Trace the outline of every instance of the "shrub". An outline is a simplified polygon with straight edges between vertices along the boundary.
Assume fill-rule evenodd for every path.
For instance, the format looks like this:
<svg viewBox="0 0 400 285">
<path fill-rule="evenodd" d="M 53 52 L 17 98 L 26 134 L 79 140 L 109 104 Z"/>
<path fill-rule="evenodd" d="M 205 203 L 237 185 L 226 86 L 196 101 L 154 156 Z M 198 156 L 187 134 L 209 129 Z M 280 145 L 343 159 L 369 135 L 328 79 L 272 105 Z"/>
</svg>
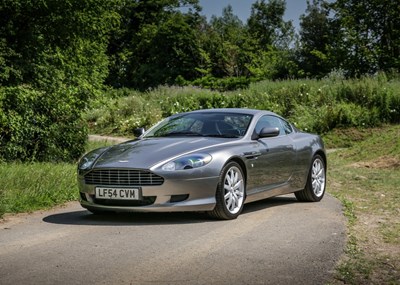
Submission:
<svg viewBox="0 0 400 285">
<path fill-rule="evenodd" d="M 382 123 L 400 123 L 400 82 L 395 80 L 389 81 L 380 76 L 379 78 L 367 77 L 356 80 L 341 80 L 337 79 L 309 80 L 265 81 L 250 84 L 248 89 L 225 92 L 212 91 L 195 87 L 168 87 L 164 86 L 142 93 L 132 90 L 121 89 L 120 91 L 112 91 L 111 97 L 117 99 L 109 100 L 108 104 L 97 109 L 90 111 L 91 117 L 98 117 L 93 121 L 100 125 L 104 125 L 109 127 L 92 130 L 103 132 L 106 128 L 108 133 L 130 133 L 133 128 L 139 126 L 148 126 L 162 117 L 166 117 L 172 114 L 200 109 L 217 108 L 249 108 L 269 110 L 285 117 L 296 124 L 300 128 L 311 132 L 323 133 L 337 127 L 359 127 L 376 126 Z M 114 124 L 114 130 L 110 127 Z M 116 93 L 121 94 L 115 97 Z"/>
<path fill-rule="evenodd" d="M 193 81 L 189 82 L 184 82 L 187 84 L 207 89 L 216 90 L 221 91 L 219 92 L 230 91 L 240 89 L 245 89 L 249 87 L 250 83 L 250 78 L 244 77 L 236 77 L 218 78 L 210 76 L 204 76 L 206 77 L 199 78 Z M 179 84 L 183 84 L 182 80 L 178 80 Z"/>
<path fill-rule="evenodd" d="M 0 89 L 0 107 L 1 111 L 0 122 L 0 159 L 7 161 L 15 160 L 26 161 L 72 161 L 77 159 L 82 154 L 87 138 L 87 131 L 85 126 L 85 122 L 81 119 L 80 103 L 76 98 L 75 94 L 69 90 L 50 94 L 43 91 L 39 91 L 26 86 L 21 86 L 17 87 L 6 87 Z"/>
<path fill-rule="evenodd" d="M 111 91 L 111 97 L 115 97 L 115 99 L 110 98 L 107 100 L 103 99 L 103 104 L 99 107 L 88 110 L 84 116 L 92 130 L 97 133 L 104 134 L 133 134 L 134 129 L 141 127 L 148 128 L 162 119 L 162 105 L 155 102 L 158 102 L 142 93 L 140 97 L 136 92 L 128 92 L 125 90 L 117 95 L 115 91 Z"/>
</svg>

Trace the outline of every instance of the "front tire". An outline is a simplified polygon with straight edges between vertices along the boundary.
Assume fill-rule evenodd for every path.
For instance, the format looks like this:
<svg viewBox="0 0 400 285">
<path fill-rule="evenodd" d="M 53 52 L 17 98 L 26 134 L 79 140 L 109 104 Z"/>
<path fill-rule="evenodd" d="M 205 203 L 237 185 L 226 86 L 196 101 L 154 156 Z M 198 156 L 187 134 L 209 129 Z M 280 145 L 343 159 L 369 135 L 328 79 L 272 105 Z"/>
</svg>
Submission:
<svg viewBox="0 0 400 285">
<path fill-rule="evenodd" d="M 320 155 L 315 155 L 313 158 L 308 176 L 307 183 L 305 187 L 302 191 L 295 192 L 295 195 L 298 201 L 305 202 L 316 202 L 320 201 L 323 197 L 325 193 L 326 185 L 326 170 L 324 161 Z"/>
<path fill-rule="evenodd" d="M 217 189 L 216 196 L 216 205 L 213 211 L 209 212 L 209 215 L 215 218 L 220 219 L 226 220 L 235 219 L 239 216 L 242 211 L 244 203 L 245 197 L 245 182 L 243 172 L 239 164 L 235 162 L 230 162 L 222 169 Z"/>
</svg>

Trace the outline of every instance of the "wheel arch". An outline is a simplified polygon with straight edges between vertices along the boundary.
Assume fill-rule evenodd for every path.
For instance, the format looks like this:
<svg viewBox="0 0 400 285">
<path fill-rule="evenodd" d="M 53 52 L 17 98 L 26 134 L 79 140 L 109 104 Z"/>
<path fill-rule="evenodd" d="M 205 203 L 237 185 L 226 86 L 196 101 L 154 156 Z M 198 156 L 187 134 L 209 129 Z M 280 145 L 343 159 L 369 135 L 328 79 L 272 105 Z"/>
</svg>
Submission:
<svg viewBox="0 0 400 285">
<path fill-rule="evenodd" d="M 325 168 L 325 172 L 327 169 L 327 158 L 326 154 L 323 150 L 319 149 L 321 150 L 316 151 L 313 156 L 314 157 L 315 155 L 319 155 L 323 160 Z"/>
<path fill-rule="evenodd" d="M 227 160 L 224 166 L 231 162 L 235 162 L 238 163 L 241 168 L 242 169 L 245 181 L 245 185 L 247 185 L 247 178 L 248 180 L 247 174 L 247 170 L 246 166 L 244 162 L 240 157 L 234 156 Z"/>
</svg>

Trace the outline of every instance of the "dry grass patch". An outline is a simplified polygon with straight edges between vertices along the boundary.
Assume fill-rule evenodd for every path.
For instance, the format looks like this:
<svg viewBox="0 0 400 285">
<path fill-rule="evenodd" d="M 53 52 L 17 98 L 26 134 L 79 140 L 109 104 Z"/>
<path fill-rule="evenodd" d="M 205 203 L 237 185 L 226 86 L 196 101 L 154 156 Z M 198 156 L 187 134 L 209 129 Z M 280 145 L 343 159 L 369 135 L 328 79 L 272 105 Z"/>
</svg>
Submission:
<svg viewBox="0 0 400 285">
<path fill-rule="evenodd" d="M 400 159 L 395 157 L 385 156 L 383 156 L 378 158 L 371 161 L 367 161 L 367 162 L 364 161 L 351 164 L 350 166 L 358 168 L 365 168 L 386 169 L 391 169 L 396 170 L 400 169 Z"/>
</svg>

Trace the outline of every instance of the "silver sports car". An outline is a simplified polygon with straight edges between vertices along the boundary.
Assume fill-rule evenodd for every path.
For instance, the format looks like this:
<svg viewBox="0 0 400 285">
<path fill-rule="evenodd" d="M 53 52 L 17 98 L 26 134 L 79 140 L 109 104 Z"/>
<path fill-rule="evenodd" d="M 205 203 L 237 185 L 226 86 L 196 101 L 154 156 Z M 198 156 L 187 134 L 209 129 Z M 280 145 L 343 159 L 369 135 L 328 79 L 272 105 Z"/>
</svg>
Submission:
<svg viewBox="0 0 400 285">
<path fill-rule="evenodd" d="M 299 131 L 291 124 L 277 114 L 267 111 L 244 109 L 209 109 L 177 114 L 163 120 L 151 128 L 137 139 L 113 146 L 97 149 L 85 155 L 80 161 L 78 167 L 78 181 L 82 206 L 94 213 L 110 211 L 115 212 L 151 212 L 204 211 L 219 219 L 235 219 L 241 212 L 245 203 L 283 194 L 294 193 L 298 200 L 313 202 L 320 201 L 324 195 L 326 183 L 326 169 L 327 161 L 323 143 L 319 136 Z"/>
</svg>

